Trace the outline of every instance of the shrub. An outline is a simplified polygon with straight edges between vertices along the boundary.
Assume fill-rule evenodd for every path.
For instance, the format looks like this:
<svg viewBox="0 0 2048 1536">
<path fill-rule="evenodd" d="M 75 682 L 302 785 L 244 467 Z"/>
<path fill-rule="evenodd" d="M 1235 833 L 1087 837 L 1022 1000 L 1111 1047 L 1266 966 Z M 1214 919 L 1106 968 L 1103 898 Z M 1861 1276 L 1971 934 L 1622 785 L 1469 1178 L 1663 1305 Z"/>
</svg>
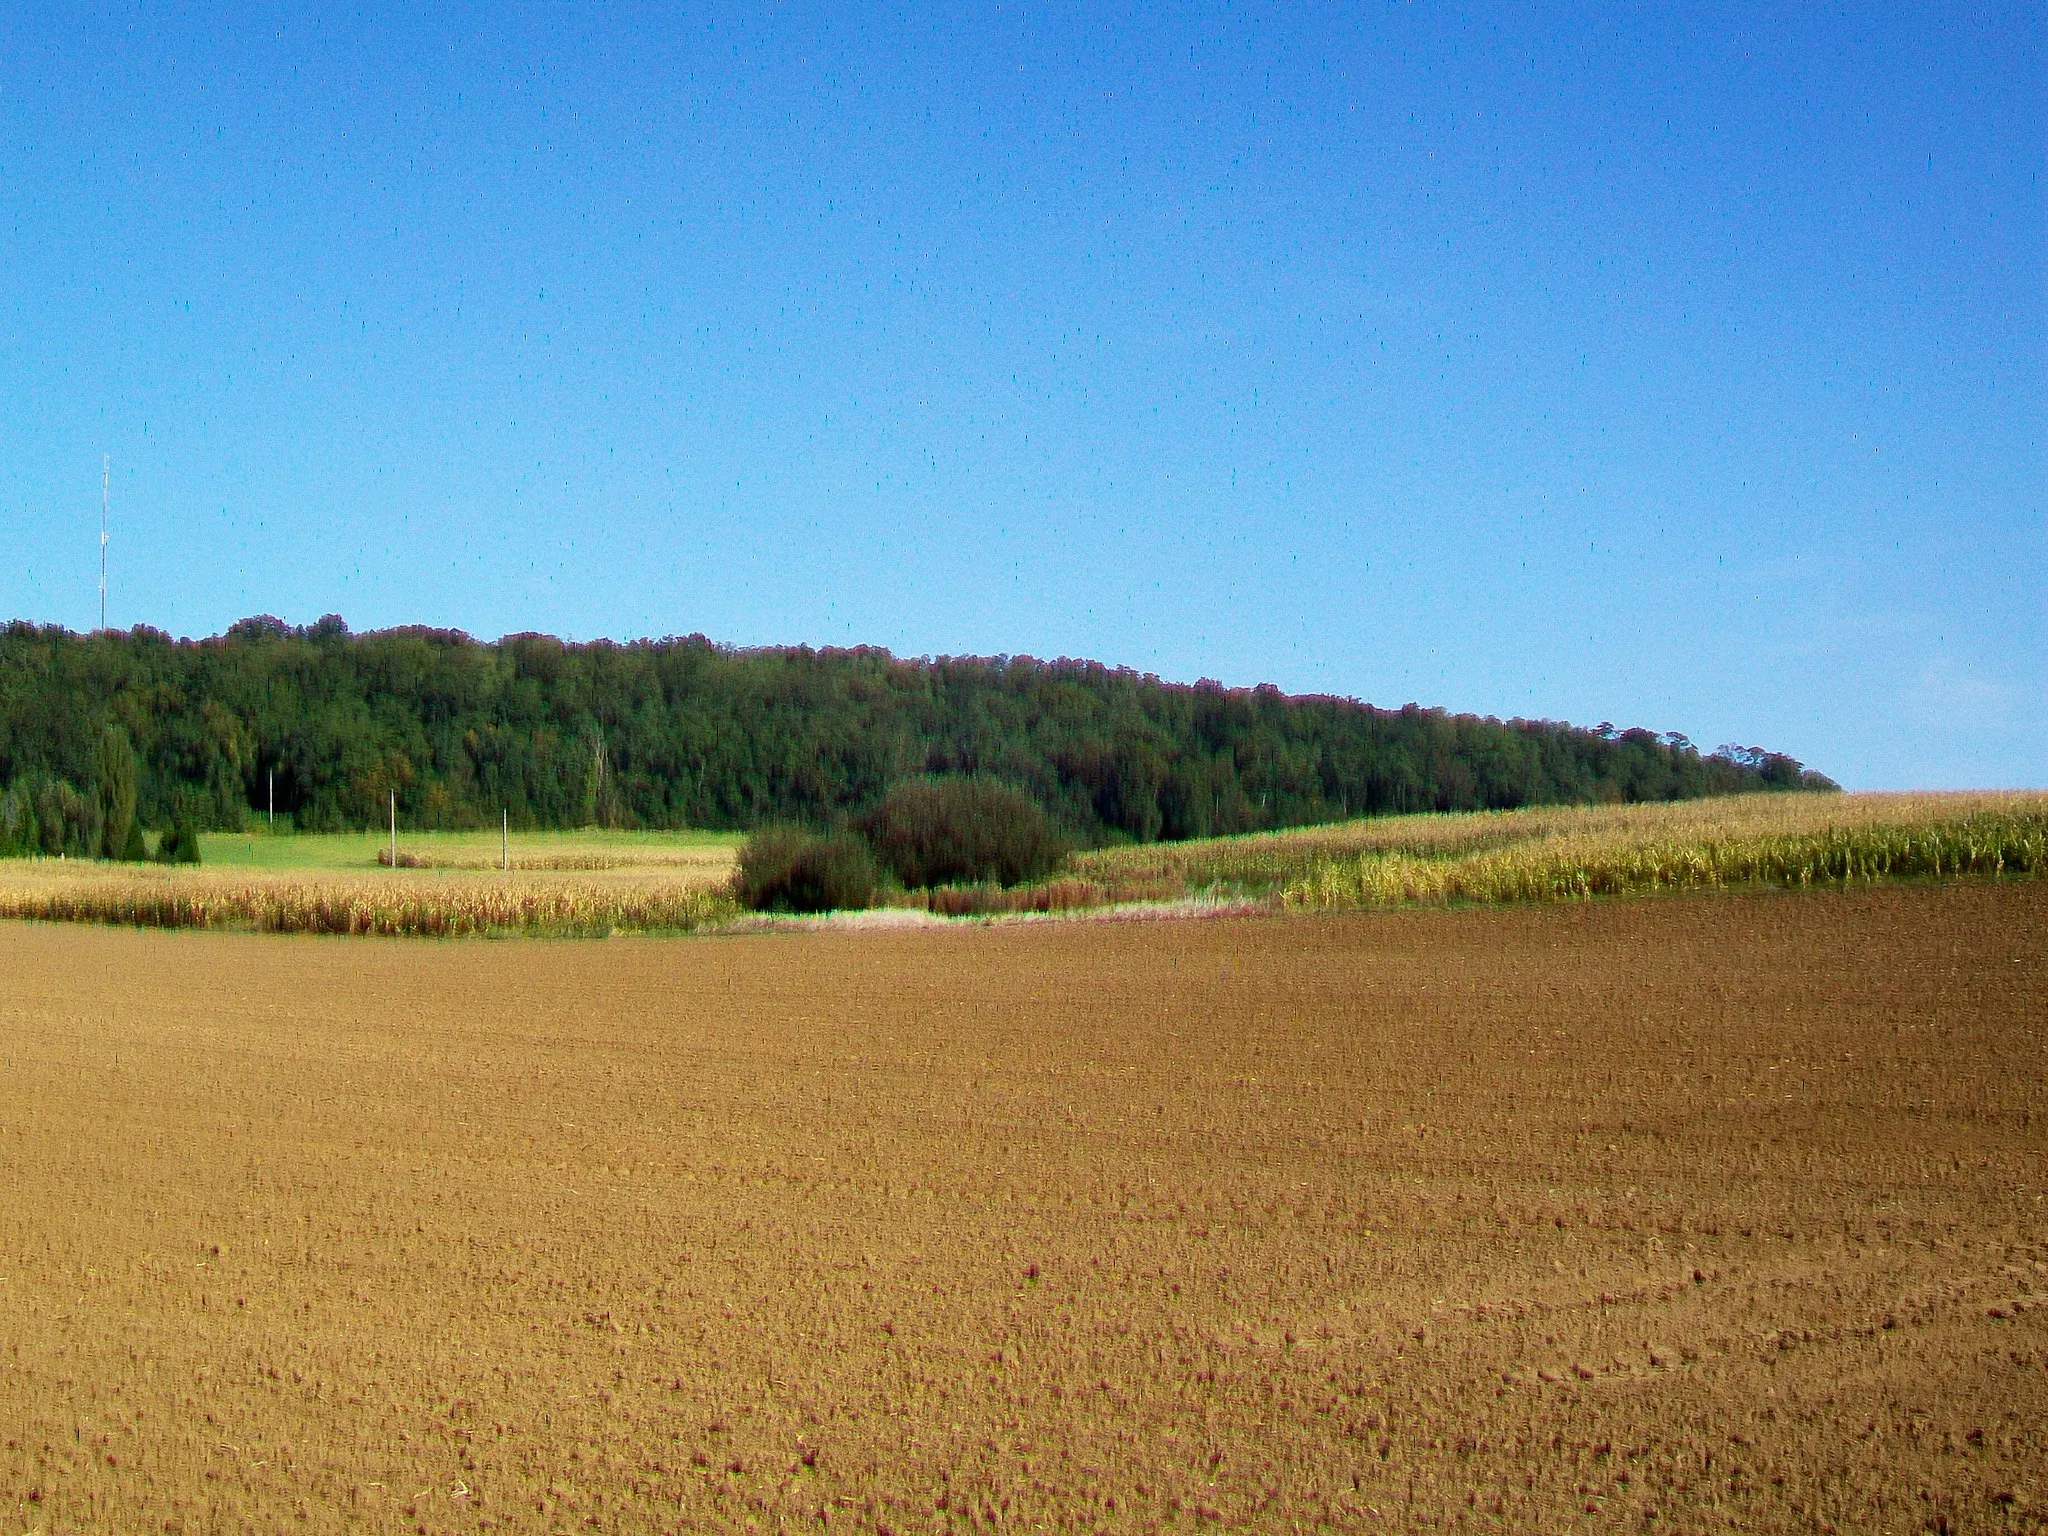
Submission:
<svg viewBox="0 0 2048 1536">
<path fill-rule="evenodd" d="M 818 912 L 866 907 L 873 902 L 877 884 L 875 861 L 860 837 L 845 832 L 821 836 L 797 828 L 779 827 L 756 833 L 740 851 L 733 892 L 742 905 L 759 911 Z"/>
<path fill-rule="evenodd" d="M 198 833 L 190 821 L 179 818 L 159 840 L 157 858 L 159 862 L 175 864 L 197 864 L 201 862 Z"/>
<path fill-rule="evenodd" d="M 896 785 L 863 825 L 879 861 L 907 888 L 991 882 L 1007 886 L 1034 880 L 1049 872 L 1065 851 L 1054 824 L 1026 791 L 990 778 L 947 777 L 913 780 Z"/>
</svg>

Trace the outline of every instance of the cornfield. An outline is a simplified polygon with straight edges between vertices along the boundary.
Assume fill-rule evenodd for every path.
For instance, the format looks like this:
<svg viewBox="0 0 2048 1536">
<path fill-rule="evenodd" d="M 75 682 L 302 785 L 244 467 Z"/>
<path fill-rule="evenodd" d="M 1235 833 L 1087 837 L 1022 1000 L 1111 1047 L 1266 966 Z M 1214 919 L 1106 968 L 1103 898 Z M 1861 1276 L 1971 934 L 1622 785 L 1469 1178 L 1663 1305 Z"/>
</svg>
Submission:
<svg viewBox="0 0 2048 1536">
<path fill-rule="evenodd" d="M 1660 890 L 1692 890 L 1761 885 L 1789 887 L 1829 886 L 1879 880 L 1986 875 L 2037 875 L 2048 871 L 2048 808 L 1969 812 L 1952 819 L 1901 823 L 1873 821 L 1795 832 L 1720 834 L 1703 829 L 1688 837 L 1638 841 L 1620 832 L 1556 835 L 1516 845 L 1437 857 L 1391 852 L 1320 858 L 1281 887 L 1280 899 L 1286 906 L 1316 908 L 1373 907 L 1420 904 L 1555 901 Z"/>
<path fill-rule="evenodd" d="M 1815 885 L 1869 879 L 2042 872 L 2041 844 L 2048 831 L 2048 794 L 1759 795 L 1690 802 L 1393 817 L 1242 837 L 1098 850 L 1069 859 L 1072 876 L 1104 883 L 1172 885 L 1183 891 L 1262 896 L 1296 907 L 1379 906 L 1408 903 L 1542 901 L 1655 889 L 1691 889 L 1750 884 Z"/>
<path fill-rule="evenodd" d="M 641 931 L 690 931 L 735 915 L 736 907 L 723 890 L 675 881 L 549 881 L 519 876 L 461 881 L 352 878 L 337 875 L 272 877 L 242 873 L 176 873 L 35 861 L 16 865 L 0 876 L 0 917 L 174 928 L 243 928 L 262 932 L 446 937 L 478 934 L 585 935 Z"/>
</svg>

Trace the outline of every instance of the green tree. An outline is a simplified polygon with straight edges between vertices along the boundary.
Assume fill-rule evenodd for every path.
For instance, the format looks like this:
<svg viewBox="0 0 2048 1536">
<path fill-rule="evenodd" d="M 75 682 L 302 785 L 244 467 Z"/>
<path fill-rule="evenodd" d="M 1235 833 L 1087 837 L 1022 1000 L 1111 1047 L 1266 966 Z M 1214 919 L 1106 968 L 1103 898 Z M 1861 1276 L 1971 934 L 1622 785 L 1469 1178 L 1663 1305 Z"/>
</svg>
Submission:
<svg viewBox="0 0 2048 1536">
<path fill-rule="evenodd" d="M 588 758 L 583 787 L 583 825 L 591 827 L 613 828 L 624 825 L 616 776 L 603 730 L 594 726 L 587 735 L 586 744 Z"/>
<path fill-rule="evenodd" d="M 199 864 L 201 860 L 197 831 L 189 821 L 179 818 L 163 836 L 160 842 L 157 855 L 158 861 L 174 864 Z"/>
<path fill-rule="evenodd" d="M 94 851 L 114 860 L 127 857 L 130 835 L 135 827 L 137 796 L 137 763 L 129 738 L 120 725 L 109 723 L 101 730 L 94 758 L 94 796 L 99 812 L 100 844 Z"/>
</svg>

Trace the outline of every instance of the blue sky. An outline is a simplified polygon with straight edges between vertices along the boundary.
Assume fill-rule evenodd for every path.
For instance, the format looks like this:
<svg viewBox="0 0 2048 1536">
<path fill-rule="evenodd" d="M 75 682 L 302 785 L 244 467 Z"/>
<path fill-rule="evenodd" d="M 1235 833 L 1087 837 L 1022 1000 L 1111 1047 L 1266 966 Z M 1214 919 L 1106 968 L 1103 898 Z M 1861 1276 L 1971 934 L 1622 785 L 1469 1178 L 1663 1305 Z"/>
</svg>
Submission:
<svg viewBox="0 0 2048 1536">
<path fill-rule="evenodd" d="M 113 456 L 109 621 L 206 635 L 247 614 L 623 637 L 699 631 L 732 643 L 882 644 L 900 653 L 1085 655 L 1170 676 L 1651 728 L 1786 750 L 1856 787 L 2048 784 L 2048 464 L 2042 441 L 2048 305 L 2043 22 L 2030 7 L 1715 8 L 1709 20 L 1600 8 L 975 6 L 926 11 L 528 6 L 210 8 L 144 5 L 0 9 L 0 614 L 93 626 L 101 454 Z"/>
</svg>

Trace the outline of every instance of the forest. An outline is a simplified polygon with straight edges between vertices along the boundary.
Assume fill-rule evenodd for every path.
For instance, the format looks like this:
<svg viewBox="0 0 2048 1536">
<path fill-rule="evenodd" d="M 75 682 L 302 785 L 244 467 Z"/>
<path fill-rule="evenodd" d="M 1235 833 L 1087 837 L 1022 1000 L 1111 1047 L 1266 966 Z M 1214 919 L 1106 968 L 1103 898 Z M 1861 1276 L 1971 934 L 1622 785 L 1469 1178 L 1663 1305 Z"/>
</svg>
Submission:
<svg viewBox="0 0 2048 1536">
<path fill-rule="evenodd" d="M 701 637 L 573 643 L 531 633 L 484 643 L 458 632 L 409 627 L 357 635 L 333 615 L 307 627 L 252 617 L 209 639 L 177 640 L 149 627 L 84 634 L 17 621 L 0 631 L 0 844 L 15 852 L 123 853 L 134 827 L 237 829 L 269 811 L 307 831 L 383 824 L 392 802 L 408 827 L 565 826 L 745 829 L 786 822 L 824 828 L 872 811 L 899 782 L 957 774 L 998 780 L 1028 792 L 1066 836 L 1084 844 L 1180 839 L 1392 813 L 1676 799 L 1761 790 L 1834 790 L 1832 782 L 1783 754 L 1733 745 L 1705 754 L 1679 734 L 1476 716 L 1202 682 L 1181 684 L 1093 662 L 1022 657 L 902 659 L 880 649 L 734 648 Z M 128 817 L 115 849 L 110 815 Z"/>
</svg>

